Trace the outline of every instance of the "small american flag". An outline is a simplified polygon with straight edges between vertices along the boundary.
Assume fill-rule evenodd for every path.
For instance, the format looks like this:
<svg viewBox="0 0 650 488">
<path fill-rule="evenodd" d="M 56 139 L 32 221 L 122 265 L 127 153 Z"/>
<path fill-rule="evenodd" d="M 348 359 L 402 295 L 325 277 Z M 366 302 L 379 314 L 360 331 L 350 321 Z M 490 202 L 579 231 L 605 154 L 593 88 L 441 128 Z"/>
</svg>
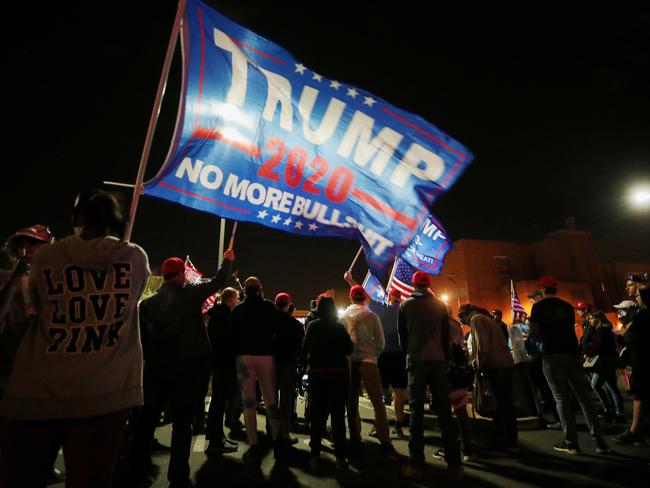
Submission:
<svg viewBox="0 0 650 488">
<path fill-rule="evenodd" d="M 395 263 L 389 280 L 387 289 L 389 290 L 394 287 L 396 289 L 405 297 L 410 297 L 414 290 L 414 288 L 411 283 L 413 274 L 418 270 L 399 257 L 398 258 Z"/>
<path fill-rule="evenodd" d="M 514 322 L 515 315 L 518 313 L 526 313 L 524 308 L 521 304 L 519 300 L 515 289 L 513 280 L 511 280 L 511 305 L 513 320 Z"/>
<path fill-rule="evenodd" d="M 185 261 L 185 278 L 187 283 L 195 284 L 200 283 L 203 279 L 204 274 L 197 270 L 190 260 L 188 254 Z M 218 294 L 214 294 L 204 301 L 202 305 L 202 313 L 205 314 L 214 306 L 216 298 Z"/>
</svg>

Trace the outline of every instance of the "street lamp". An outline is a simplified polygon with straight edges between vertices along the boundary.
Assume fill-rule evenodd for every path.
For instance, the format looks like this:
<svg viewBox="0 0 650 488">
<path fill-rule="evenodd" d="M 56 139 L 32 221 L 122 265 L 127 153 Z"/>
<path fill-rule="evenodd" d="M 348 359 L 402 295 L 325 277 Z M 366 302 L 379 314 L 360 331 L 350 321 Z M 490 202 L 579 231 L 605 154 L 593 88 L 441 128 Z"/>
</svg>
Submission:
<svg viewBox="0 0 650 488">
<path fill-rule="evenodd" d="M 641 209 L 650 207 L 650 186 L 639 186 L 632 188 L 628 196 L 628 200 L 632 206 Z"/>
</svg>

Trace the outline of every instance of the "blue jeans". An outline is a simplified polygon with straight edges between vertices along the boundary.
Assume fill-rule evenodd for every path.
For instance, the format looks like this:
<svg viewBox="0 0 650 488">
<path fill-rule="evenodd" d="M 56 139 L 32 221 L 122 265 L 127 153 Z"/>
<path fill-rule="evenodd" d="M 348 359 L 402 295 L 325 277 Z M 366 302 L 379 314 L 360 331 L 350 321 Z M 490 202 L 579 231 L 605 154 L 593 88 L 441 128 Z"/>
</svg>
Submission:
<svg viewBox="0 0 650 488">
<path fill-rule="evenodd" d="M 593 438 L 602 438 L 603 434 L 601 425 L 595 413 L 590 395 L 590 387 L 584 374 L 582 365 L 577 355 L 571 354 L 544 354 L 543 361 L 543 369 L 554 397 L 565 437 L 567 442 L 578 443 L 577 430 L 575 416 L 571 406 L 571 398 L 569 388 L 572 390 L 581 408 L 590 433 Z"/>
<path fill-rule="evenodd" d="M 441 429 L 446 461 L 450 468 L 456 468 L 461 466 L 460 449 L 458 438 L 458 429 L 452 417 L 449 396 L 449 389 L 447 375 L 447 363 L 443 361 L 420 361 L 412 364 L 408 370 L 408 380 L 410 416 L 409 463 L 415 466 L 421 466 L 425 465 L 424 450 L 424 430 L 423 420 L 426 386 L 429 386 Z"/>
<path fill-rule="evenodd" d="M 597 372 L 593 372 L 591 379 L 591 386 L 598 396 L 603 406 L 606 413 L 612 415 L 623 415 L 623 400 L 616 383 L 616 371 L 612 369 L 601 373 Z"/>
</svg>

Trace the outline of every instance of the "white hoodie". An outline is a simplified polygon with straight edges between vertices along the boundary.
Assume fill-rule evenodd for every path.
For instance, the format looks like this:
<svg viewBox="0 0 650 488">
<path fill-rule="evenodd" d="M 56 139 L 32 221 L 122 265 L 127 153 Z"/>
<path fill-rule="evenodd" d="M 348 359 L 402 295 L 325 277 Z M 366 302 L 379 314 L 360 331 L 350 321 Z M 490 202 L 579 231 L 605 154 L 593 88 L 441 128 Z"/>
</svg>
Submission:
<svg viewBox="0 0 650 488">
<path fill-rule="evenodd" d="M 106 414 L 142 404 L 142 357 L 137 306 L 150 272 L 146 253 L 138 246 L 109 236 L 88 240 L 71 236 L 40 248 L 34 256 L 30 271 L 30 288 L 37 311 L 37 320 L 28 327 L 18 350 L 9 381 L 0 408 L 0 413 L 11 419 L 45 419 L 91 417 Z"/>
<path fill-rule="evenodd" d="M 343 314 L 342 319 L 354 345 L 353 352 L 349 358 L 353 361 L 360 361 L 377 363 L 377 359 L 383 350 L 385 343 L 384 335 L 380 320 L 378 316 L 364 305 L 352 304 L 347 308 Z"/>
</svg>

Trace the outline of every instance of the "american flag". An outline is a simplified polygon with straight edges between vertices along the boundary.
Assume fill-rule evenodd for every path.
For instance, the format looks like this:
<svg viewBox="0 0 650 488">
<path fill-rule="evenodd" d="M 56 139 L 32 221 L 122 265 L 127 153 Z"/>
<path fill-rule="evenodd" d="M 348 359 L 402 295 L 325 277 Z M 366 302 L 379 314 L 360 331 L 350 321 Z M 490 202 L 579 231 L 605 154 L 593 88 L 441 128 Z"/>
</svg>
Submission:
<svg viewBox="0 0 650 488">
<path fill-rule="evenodd" d="M 526 313 L 524 308 L 521 304 L 519 300 L 515 289 L 513 280 L 511 280 L 511 305 L 513 321 L 514 321 L 515 314 L 520 313 Z"/>
<path fill-rule="evenodd" d="M 186 282 L 194 284 L 199 283 L 203 280 L 203 273 L 197 270 L 190 260 L 188 254 L 185 261 L 185 276 Z M 218 294 L 214 294 L 204 301 L 202 305 L 202 313 L 205 314 L 214 306 L 216 298 Z"/>
<path fill-rule="evenodd" d="M 418 270 L 399 257 L 398 258 L 395 263 L 388 284 L 387 289 L 389 290 L 393 287 L 399 291 L 405 297 L 410 297 L 414 290 L 414 288 L 411 283 L 413 274 Z"/>
</svg>

